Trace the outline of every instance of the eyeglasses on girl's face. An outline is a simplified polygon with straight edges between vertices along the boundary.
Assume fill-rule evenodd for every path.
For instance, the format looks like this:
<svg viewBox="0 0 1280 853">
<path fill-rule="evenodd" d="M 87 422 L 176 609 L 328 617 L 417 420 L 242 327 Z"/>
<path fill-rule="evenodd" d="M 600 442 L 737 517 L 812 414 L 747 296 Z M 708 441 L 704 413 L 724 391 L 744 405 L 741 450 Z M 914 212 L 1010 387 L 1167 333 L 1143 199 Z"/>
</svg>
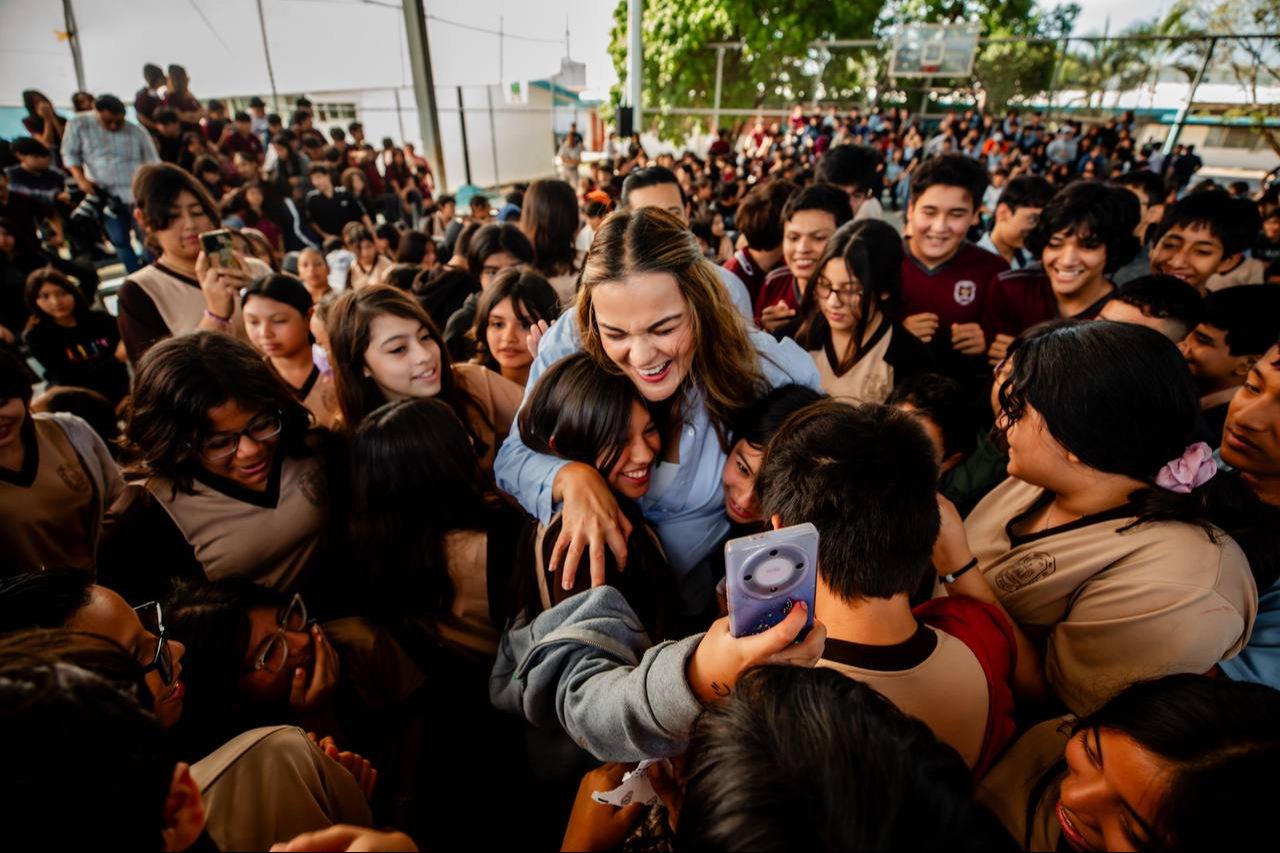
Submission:
<svg viewBox="0 0 1280 853">
<path fill-rule="evenodd" d="M 281 609 L 277 618 L 277 631 L 269 638 L 262 643 L 254 662 L 254 670 L 277 674 L 285 665 L 290 655 L 286 633 L 305 633 L 311 624 L 305 604 L 300 594 L 295 594 L 287 606 Z"/>
<path fill-rule="evenodd" d="M 156 671 L 166 686 L 173 685 L 176 676 L 171 648 L 167 639 L 167 634 L 163 619 L 163 613 L 160 605 L 156 600 L 133 608 L 145 630 L 156 639 L 155 654 L 148 655 L 146 660 L 141 660 L 143 674 Z"/>
<path fill-rule="evenodd" d="M 203 438 L 199 443 L 200 454 L 206 461 L 217 462 L 233 456 L 237 451 L 242 437 L 247 436 L 258 442 L 266 442 L 276 438 L 284 429 L 284 419 L 281 412 L 277 411 L 260 415 L 254 418 L 244 430 L 233 432 L 217 432 Z"/>
<path fill-rule="evenodd" d="M 855 285 L 847 285 L 843 287 L 833 287 L 829 281 L 824 278 L 819 278 L 815 283 L 815 294 L 819 300 L 825 300 L 835 293 L 842 301 L 849 302 L 861 301 L 863 293 L 863 287 Z"/>
</svg>

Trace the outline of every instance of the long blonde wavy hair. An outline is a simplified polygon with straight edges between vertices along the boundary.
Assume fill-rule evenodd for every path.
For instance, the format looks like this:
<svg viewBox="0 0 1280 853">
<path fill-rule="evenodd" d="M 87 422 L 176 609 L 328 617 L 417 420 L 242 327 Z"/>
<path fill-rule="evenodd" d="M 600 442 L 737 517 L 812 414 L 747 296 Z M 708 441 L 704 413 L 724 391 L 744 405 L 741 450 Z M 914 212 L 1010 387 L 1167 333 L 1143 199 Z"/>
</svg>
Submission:
<svg viewBox="0 0 1280 853">
<path fill-rule="evenodd" d="M 727 451 L 730 428 L 737 414 L 767 389 L 756 349 L 713 264 L 702 256 L 694 237 L 682 221 L 670 213 L 655 207 L 636 210 L 618 210 L 605 219 L 595 236 L 582 270 L 576 310 L 583 350 L 608 371 L 621 372 L 604 350 L 593 304 L 593 289 L 600 284 L 620 283 L 637 274 L 662 273 L 672 275 L 688 307 L 694 348 L 685 388 L 672 399 L 671 417 L 679 420 L 689 382 L 695 383 L 704 394 L 706 408 L 721 444 Z"/>
</svg>

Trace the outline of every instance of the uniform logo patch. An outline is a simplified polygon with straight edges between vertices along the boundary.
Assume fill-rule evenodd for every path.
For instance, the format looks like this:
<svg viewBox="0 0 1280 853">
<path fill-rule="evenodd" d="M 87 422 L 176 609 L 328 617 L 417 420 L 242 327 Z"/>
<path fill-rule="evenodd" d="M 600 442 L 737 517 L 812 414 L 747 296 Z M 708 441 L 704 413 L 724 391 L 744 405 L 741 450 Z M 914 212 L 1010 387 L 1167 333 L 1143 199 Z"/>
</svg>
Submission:
<svg viewBox="0 0 1280 853">
<path fill-rule="evenodd" d="M 1009 594 L 1051 575 L 1056 571 L 1056 562 L 1053 555 L 1045 552 L 1031 552 L 1023 556 L 1014 564 L 1004 569 L 995 576 L 994 583 L 1002 593 Z"/>
<path fill-rule="evenodd" d="M 88 478 L 84 472 L 78 465 L 63 464 L 56 467 L 56 473 L 68 488 L 76 492 L 86 491 L 91 487 Z"/>
<path fill-rule="evenodd" d="M 964 306 L 972 304 L 976 298 L 977 288 L 976 283 L 970 280 L 963 280 L 956 282 L 954 288 L 954 301 L 958 304 Z"/>
</svg>

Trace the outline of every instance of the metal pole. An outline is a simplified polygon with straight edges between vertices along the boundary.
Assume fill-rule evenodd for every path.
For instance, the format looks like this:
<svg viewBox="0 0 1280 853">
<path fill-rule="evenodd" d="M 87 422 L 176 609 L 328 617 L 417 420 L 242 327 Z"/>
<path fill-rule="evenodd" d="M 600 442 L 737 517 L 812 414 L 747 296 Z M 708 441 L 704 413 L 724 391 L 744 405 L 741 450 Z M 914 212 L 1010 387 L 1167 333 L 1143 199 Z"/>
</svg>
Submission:
<svg viewBox="0 0 1280 853">
<path fill-rule="evenodd" d="M 393 90 L 394 100 L 399 132 L 399 138 L 403 144 L 406 138 L 403 120 L 401 101 L 398 87 Z"/>
<path fill-rule="evenodd" d="M 465 179 L 466 183 L 472 184 L 472 177 L 466 123 L 462 86 L 456 87 L 457 106 L 458 106 L 464 164 Z"/>
<path fill-rule="evenodd" d="M 723 69 L 726 48 L 722 45 L 716 47 L 716 64 L 712 122 L 712 134 L 718 134 L 720 127 L 720 114 L 722 95 Z"/>
<path fill-rule="evenodd" d="M 70 50 L 72 55 L 78 90 L 83 91 L 87 90 L 79 37 L 77 25 L 71 0 L 63 0 L 64 21 Z"/>
<path fill-rule="evenodd" d="M 425 12 L 422 0 L 403 0 L 408 46 L 413 75 L 423 154 L 429 161 L 440 193 L 447 192 L 448 186 L 436 102 L 436 94 L 430 57 Z"/>
<path fill-rule="evenodd" d="M 643 131 L 642 108 L 642 88 L 643 66 L 642 32 L 643 0 L 628 0 L 629 10 L 628 39 L 629 43 L 628 58 L 628 87 L 630 91 L 634 132 L 640 135 Z"/>
<path fill-rule="evenodd" d="M 498 33 L 499 41 L 499 85 L 505 81 L 504 68 L 504 19 L 501 15 L 499 18 L 499 29 Z"/>
<path fill-rule="evenodd" d="M 273 112 L 280 112 L 277 92 L 269 46 L 262 0 L 257 0 L 256 4 L 258 14 L 265 61 L 268 74 L 273 106 Z"/>
<path fill-rule="evenodd" d="M 1171 154 L 1184 127 L 1193 103 L 1196 92 L 1205 75 L 1210 64 L 1218 41 L 1218 36 L 1210 38 L 1204 59 L 1188 91 L 1185 103 L 1180 109 L 1176 117 L 1174 125 L 1162 148 L 1162 153 L 1166 156 Z"/>
<path fill-rule="evenodd" d="M 488 114 L 490 131 L 493 166 L 493 184 L 496 186 L 500 184 L 498 160 L 498 144 L 495 125 L 492 92 L 492 87 L 486 85 L 486 92 L 488 104 Z"/>
</svg>

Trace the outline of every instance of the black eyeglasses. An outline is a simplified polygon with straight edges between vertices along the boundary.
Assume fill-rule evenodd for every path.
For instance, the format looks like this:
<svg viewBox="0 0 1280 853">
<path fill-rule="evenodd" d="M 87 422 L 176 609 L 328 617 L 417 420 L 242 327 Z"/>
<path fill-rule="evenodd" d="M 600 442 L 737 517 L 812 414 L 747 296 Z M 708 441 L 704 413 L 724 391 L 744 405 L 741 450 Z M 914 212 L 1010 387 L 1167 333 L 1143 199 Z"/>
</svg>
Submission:
<svg viewBox="0 0 1280 853">
<path fill-rule="evenodd" d="M 199 447 L 201 455 L 208 461 L 213 462 L 220 461 L 234 455 L 237 451 L 242 437 L 247 436 L 258 442 L 264 442 L 273 439 L 283 431 L 284 421 L 282 413 L 277 411 L 261 415 L 253 419 L 245 429 L 237 432 L 221 432 L 210 435 L 201 440 Z"/>
<path fill-rule="evenodd" d="M 172 685 L 176 679 L 172 655 L 163 620 L 163 613 L 159 602 L 153 601 L 134 608 L 145 629 L 157 638 L 156 649 L 152 659 L 143 665 L 142 671 L 144 675 L 154 670 L 158 672 L 165 685 Z"/>
<path fill-rule="evenodd" d="M 854 302 L 861 300 L 864 290 L 860 287 L 849 286 L 838 288 L 833 287 L 830 282 L 822 277 L 815 282 L 815 294 L 819 300 L 824 300 L 830 297 L 833 293 L 839 296 L 842 301 Z"/>
</svg>

